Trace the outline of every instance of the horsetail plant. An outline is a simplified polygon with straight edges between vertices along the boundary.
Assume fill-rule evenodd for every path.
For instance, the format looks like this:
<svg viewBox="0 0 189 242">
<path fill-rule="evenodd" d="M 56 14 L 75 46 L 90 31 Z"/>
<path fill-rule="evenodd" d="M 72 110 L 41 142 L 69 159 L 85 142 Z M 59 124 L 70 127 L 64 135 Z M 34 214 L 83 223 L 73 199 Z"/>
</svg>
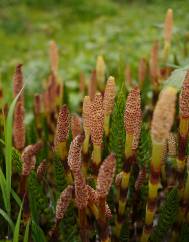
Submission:
<svg viewBox="0 0 189 242">
<path fill-rule="evenodd" d="M 166 64 L 169 55 L 171 44 L 172 35 L 173 27 L 173 11 L 172 9 L 168 9 L 167 12 L 165 19 L 164 28 L 164 41 L 163 58 L 163 59 Z"/>
<path fill-rule="evenodd" d="M 64 104 L 59 113 L 55 135 L 54 140 L 54 149 L 56 154 L 61 160 L 63 166 L 65 170 L 68 182 L 71 183 L 72 181 L 72 177 L 67 163 L 68 149 L 67 144 L 69 132 L 70 124 L 70 114 L 68 109 L 66 105 L 65 106 Z"/>
<path fill-rule="evenodd" d="M 83 160 L 83 165 L 82 165 L 84 172 L 85 175 L 88 167 L 89 154 L 90 135 L 90 110 L 91 100 L 89 96 L 85 96 L 83 100 L 82 118 L 83 122 L 83 127 L 84 133 L 85 135 L 83 144 L 82 148 Z"/>
<path fill-rule="evenodd" d="M 51 41 L 50 44 L 49 53 L 50 61 L 51 69 L 52 73 L 55 75 L 56 79 L 58 74 L 59 58 L 59 55 L 57 45 L 55 41 Z"/>
<path fill-rule="evenodd" d="M 94 99 L 97 89 L 97 81 L 96 74 L 96 70 L 93 70 L 89 81 L 88 88 L 88 95 L 92 101 Z"/>
<path fill-rule="evenodd" d="M 118 197 L 118 201 L 117 218 L 115 228 L 115 235 L 118 239 L 120 234 L 120 233 L 125 210 L 126 203 L 127 199 L 127 195 L 132 166 L 136 159 L 136 150 L 137 148 L 140 135 L 140 129 L 142 118 L 140 98 L 140 92 L 138 88 L 133 88 L 135 89 L 132 89 L 128 96 L 125 108 L 124 121 L 126 133 L 125 150 L 125 155 L 122 174 L 120 183 L 118 191 L 119 193 Z"/>
<path fill-rule="evenodd" d="M 187 171 L 185 184 L 183 194 L 181 198 L 180 204 L 181 204 L 180 208 L 179 209 L 178 220 L 181 225 L 182 223 L 186 222 L 186 218 L 188 209 L 189 195 L 189 173 L 188 168 L 187 166 Z"/>
<path fill-rule="evenodd" d="M 73 139 L 80 134 L 82 134 L 83 130 L 82 132 L 82 121 L 79 115 L 75 114 L 72 114 L 71 119 L 71 125 L 72 137 Z"/>
<path fill-rule="evenodd" d="M 43 113 L 42 106 L 42 96 L 40 94 L 36 94 L 34 98 L 34 106 L 35 122 L 36 128 L 38 135 L 39 138 L 42 138 L 42 111 Z"/>
<path fill-rule="evenodd" d="M 103 102 L 104 116 L 104 131 L 106 136 L 108 137 L 109 135 L 110 120 L 110 116 L 113 110 L 114 105 L 114 101 L 116 93 L 115 79 L 111 76 L 110 76 L 107 81 L 105 89 Z"/>
<path fill-rule="evenodd" d="M 42 92 L 34 94 L 32 115 L 26 113 L 26 124 L 24 124 L 25 108 L 29 106 L 26 97 L 24 102 L 22 65 L 18 63 L 14 76 L 13 91 L 15 99 L 11 105 L 4 105 L 4 96 L 0 87 L 1 106 L 3 110 L 0 116 L 0 124 L 5 123 L 5 135 L 1 132 L 0 147 L 0 185 L 1 189 L 0 200 L 1 204 L 0 215 L 4 219 L 0 221 L 0 240 L 45 242 L 50 241 L 68 241 L 135 242 L 188 241 L 189 227 L 189 171 L 187 161 L 188 157 L 189 107 L 189 93 L 188 89 L 189 73 L 185 68 L 179 68 L 168 77 L 175 65 L 167 66 L 171 51 L 170 47 L 171 43 L 173 26 L 173 11 L 169 9 L 166 17 L 164 31 L 164 43 L 160 40 L 154 42 L 149 60 L 145 58 L 139 59 L 138 72 L 134 71 L 133 66 L 127 64 L 126 73 L 120 69 L 121 76 L 115 71 L 108 70 L 102 56 L 97 57 L 96 67 L 92 67 L 88 74 L 92 73 L 91 78 L 82 70 L 78 70 L 80 74 L 80 81 L 76 85 L 76 89 L 72 90 L 73 86 L 65 85 L 63 90 L 63 82 L 60 78 L 59 53 L 57 45 L 54 41 L 50 43 L 50 67 L 45 81 L 41 84 Z M 71 102 L 76 90 L 80 90 L 77 106 Z M 182 85 L 178 103 L 176 95 Z M 114 74 L 115 78 L 111 74 L 105 83 L 107 73 Z M 163 53 L 163 58 L 158 57 Z M 163 82 L 166 77 L 168 81 Z M 126 74 L 126 84 L 124 79 Z M 133 79 L 137 76 L 138 80 Z"/>
<path fill-rule="evenodd" d="M 37 143 L 32 145 L 27 146 L 24 150 L 23 150 L 21 158 L 23 162 L 22 171 L 20 182 L 20 194 L 22 197 L 24 202 L 23 204 L 24 216 L 23 214 L 25 223 L 27 223 L 29 219 L 30 216 L 29 203 L 27 189 L 27 179 L 31 172 L 35 167 L 36 159 L 36 155 L 42 147 L 42 143 L 40 142 Z"/>
<path fill-rule="evenodd" d="M 106 67 L 104 59 L 102 55 L 100 55 L 97 57 L 96 66 L 96 77 L 97 85 L 99 89 L 99 90 L 103 92 L 104 91 L 105 81 L 105 77 Z"/>
<path fill-rule="evenodd" d="M 23 92 L 19 97 L 16 105 L 14 114 L 13 131 L 14 142 L 15 148 L 16 148 L 21 152 L 23 149 L 25 145 L 25 134 L 24 115 L 24 111 L 25 113 L 24 106 L 24 99 Z M 16 97 L 22 89 L 23 87 L 23 81 L 22 66 L 23 65 L 19 64 L 16 66 L 16 70 L 14 76 L 14 83 L 13 81 L 14 89 L 14 97 Z"/>
<path fill-rule="evenodd" d="M 145 58 L 141 58 L 139 63 L 138 70 L 138 75 L 139 85 L 141 90 L 143 89 L 144 83 L 147 73 L 147 62 Z"/>
<path fill-rule="evenodd" d="M 179 184 L 179 188 L 180 192 L 182 192 L 184 187 L 184 177 L 186 162 L 186 152 L 188 139 L 189 129 L 189 109 L 188 105 L 189 91 L 189 71 L 187 71 L 183 84 L 182 89 L 180 94 L 179 103 L 179 114 L 180 118 L 179 125 L 178 146 L 178 150 L 177 167 L 177 175 Z"/>
<path fill-rule="evenodd" d="M 46 174 L 47 167 L 47 163 L 46 159 L 45 159 L 41 161 L 40 164 L 37 169 L 37 177 L 40 181 L 44 176 L 45 172 Z"/>
<path fill-rule="evenodd" d="M 81 239 L 86 242 L 89 241 L 87 227 L 87 223 L 86 210 L 88 203 L 88 191 L 86 183 L 85 178 L 81 171 L 81 151 L 82 147 L 83 137 L 78 135 L 72 142 L 71 146 L 70 147 L 68 161 L 69 166 L 73 174 L 74 179 L 75 197 L 75 202 L 78 209 L 79 220 L 80 232 Z"/>
<path fill-rule="evenodd" d="M 152 146 L 152 157 L 150 167 L 149 189 L 148 196 L 148 200 L 146 208 L 145 225 L 143 229 L 143 233 L 141 238 L 141 242 L 148 241 L 149 236 L 153 226 L 153 221 L 155 213 L 156 207 L 156 203 L 158 195 L 158 189 L 160 181 L 160 177 L 161 165 L 164 149 L 164 145 L 167 139 L 174 120 L 175 111 L 176 93 L 176 89 L 169 87 L 161 91 L 157 104 L 154 111 L 151 128 Z"/>
<path fill-rule="evenodd" d="M 82 113 L 83 123 L 83 127 L 85 135 L 85 137 L 83 147 L 83 152 L 84 154 L 88 153 L 89 144 L 90 136 L 90 109 L 91 101 L 89 96 L 85 96 L 83 102 L 83 109 Z"/>
<path fill-rule="evenodd" d="M 50 229 L 49 235 L 52 241 L 57 240 L 59 236 L 59 226 L 62 219 L 63 219 L 66 212 L 71 201 L 73 197 L 73 193 L 74 189 L 72 185 L 68 185 L 62 193 L 61 193 L 56 205 L 56 216 L 55 214 L 56 219 L 55 224 L 51 230 Z"/>
<path fill-rule="evenodd" d="M 150 61 L 149 64 L 150 76 L 152 84 L 153 96 L 152 103 L 154 106 L 158 98 L 159 90 L 160 73 L 159 66 L 159 45 L 158 41 L 155 41 L 153 44 L 151 51 Z"/>
<path fill-rule="evenodd" d="M 62 103 L 63 97 L 63 86 L 64 86 L 60 79 L 61 79 L 59 75 L 59 51 L 56 42 L 52 40 L 50 43 L 49 54 L 52 77 L 54 77 L 55 81 L 54 85 L 55 87 L 55 101 L 58 111 Z"/>
<path fill-rule="evenodd" d="M 96 93 L 96 94 L 93 101 L 91 101 L 90 108 L 90 132 L 93 145 L 93 150 L 92 157 L 94 173 L 97 175 L 100 163 L 101 163 L 102 156 L 102 152 L 103 132 L 103 123 L 104 119 L 103 106 L 103 99 L 101 94 L 100 93 Z"/>
<path fill-rule="evenodd" d="M 168 156 L 167 173 L 167 188 L 168 190 L 172 188 L 176 185 L 176 174 L 177 168 L 176 164 L 177 150 L 177 139 L 176 134 L 171 132 L 169 135 L 168 140 Z"/>
<path fill-rule="evenodd" d="M 109 233 L 108 228 L 106 209 L 106 198 L 109 192 L 110 188 L 112 184 L 113 179 L 115 170 L 115 156 L 114 154 L 110 154 L 103 162 L 101 166 L 100 167 L 97 179 L 97 184 L 96 189 L 99 200 L 99 210 L 100 216 L 98 222 L 99 222 L 100 230 L 100 238 L 102 242 L 107 242 L 111 241 Z"/>
</svg>

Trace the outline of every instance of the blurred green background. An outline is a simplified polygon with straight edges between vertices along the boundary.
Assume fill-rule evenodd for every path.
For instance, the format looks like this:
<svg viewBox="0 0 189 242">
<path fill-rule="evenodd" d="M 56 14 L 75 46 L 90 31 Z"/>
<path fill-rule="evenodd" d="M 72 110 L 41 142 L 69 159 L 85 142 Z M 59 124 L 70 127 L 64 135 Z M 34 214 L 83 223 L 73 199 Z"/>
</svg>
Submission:
<svg viewBox="0 0 189 242">
<path fill-rule="evenodd" d="M 121 70 L 122 72 L 126 63 L 130 63 L 132 67 L 133 76 L 137 77 L 136 69 L 138 64 L 139 58 L 149 56 L 151 46 L 153 41 L 157 39 L 163 45 L 163 24 L 166 12 L 169 7 L 173 8 L 174 14 L 174 35 L 172 53 L 177 53 L 177 58 L 181 60 L 185 41 L 188 37 L 189 25 L 189 0 L 85 0 L 0 0 L 0 69 L 1 77 L 4 88 L 9 84 L 12 78 L 12 74 L 16 63 L 20 62 L 24 63 L 24 70 L 30 93 L 33 93 L 40 88 L 42 82 L 49 72 L 49 68 L 48 49 L 50 40 L 55 40 L 59 48 L 60 56 L 60 75 L 65 81 L 70 88 L 74 88 L 79 77 L 79 73 L 83 71 L 88 75 L 95 66 L 96 58 L 98 54 L 103 54 L 108 67 L 107 70 L 108 74 L 116 74 Z M 7 99 L 11 96 L 7 94 Z"/>
</svg>

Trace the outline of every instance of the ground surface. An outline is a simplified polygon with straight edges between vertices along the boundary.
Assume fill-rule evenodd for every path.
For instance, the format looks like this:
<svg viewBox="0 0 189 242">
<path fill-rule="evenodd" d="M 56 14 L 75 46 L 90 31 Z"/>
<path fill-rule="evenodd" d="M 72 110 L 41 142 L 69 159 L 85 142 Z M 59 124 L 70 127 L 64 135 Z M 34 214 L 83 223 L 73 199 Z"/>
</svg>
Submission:
<svg viewBox="0 0 189 242">
<path fill-rule="evenodd" d="M 152 42 L 157 39 L 161 41 L 163 35 L 162 26 L 167 8 L 171 7 L 174 11 L 174 21 L 175 23 L 173 52 L 179 53 L 182 59 L 183 42 L 179 41 L 189 32 L 189 0 L 184 0 L 148 1 L 151 3 L 141 0 L 128 2 L 128 1 L 93 0 L 89 1 L 83 0 L 77 0 L 63 1 L 59 4 L 52 4 L 52 0 L 48 2 L 31 0 L 22 1 L 12 0 L 7 1 L 1 0 L 0 17 L 0 71 L 2 75 L 3 85 L 7 87 L 16 62 L 23 62 L 27 80 L 29 82 L 30 90 L 38 90 L 40 81 L 42 80 L 48 71 L 48 46 L 51 39 L 55 39 L 59 47 L 61 56 L 60 61 L 60 76 L 72 86 L 78 78 L 80 70 L 89 74 L 92 69 L 95 65 L 96 55 L 103 54 L 107 63 L 109 73 L 112 74 L 127 63 L 131 63 L 134 75 L 136 75 L 135 71 L 139 58 L 143 56 L 148 58 Z"/>
</svg>

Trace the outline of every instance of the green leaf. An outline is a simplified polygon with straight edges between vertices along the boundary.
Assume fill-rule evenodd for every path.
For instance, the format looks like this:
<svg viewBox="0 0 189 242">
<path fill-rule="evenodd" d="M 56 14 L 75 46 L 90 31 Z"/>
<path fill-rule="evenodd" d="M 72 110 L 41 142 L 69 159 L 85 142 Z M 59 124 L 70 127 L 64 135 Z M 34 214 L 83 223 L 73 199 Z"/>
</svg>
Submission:
<svg viewBox="0 0 189 242">
<path fill-rule="evenodd" d="M 13 242 L 19 242 L 19 237 L 20 227 L 21 217 L 23 205 L 23 204 L 22 202 L 20 209 L 17 219 L 16 226 L 15 226 L 13 238 Z"/>
<path fill-rule="evenodd" d="M 179 91 L 181 89 L 186 73 L 189 67 L 188 66 L 184 66 L 186 67 L 179 68 L 173 71 L 169 78 L 165 81 L 163 86 L 166 87 L 170 86 L 175 88 Z"/>
<path fill-rule="evenodd" d="M 4 210 L 0 209 L 0 213 L 9 224 L 12 231 L 14 231 L 14 224 L 9 216 Z"/>
<path fill-rule="evenodd" d="M 29 236 L 29 230 L 30 224 L 30 220 L 29 220 L 26 226 L 24 237 L 24 242 L 28 242 Z"/>
</svg>

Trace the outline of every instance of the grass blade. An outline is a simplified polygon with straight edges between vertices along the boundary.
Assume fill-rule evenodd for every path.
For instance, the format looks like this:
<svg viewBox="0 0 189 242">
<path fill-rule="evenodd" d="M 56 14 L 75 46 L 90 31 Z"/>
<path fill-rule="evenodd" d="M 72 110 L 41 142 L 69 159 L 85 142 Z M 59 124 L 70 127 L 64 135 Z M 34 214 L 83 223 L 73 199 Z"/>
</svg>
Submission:
<svg viewBox="0 0 189 242">
<path fill-rule="evenodd" d="M 0 139 L 0 143 L 4 145 L 5 145 L 5 143 L 3 139 Z"/>
<path fill-rule="evenodd" d="M 12 231 L 14 231 L 14 224 L 9 216 L 4 210 L 0 209 L 0 213 L 4 219 L 8 222 Z"/>
<path fill-rule="evenodd" d="M 12 188 L 11 191 L 12 196 L 20 208 L 22 202 L 20 198 L 17 194 Z"/>
<path fill-rule="evenodd" d="M 30 220 L 29 220 L 26 226 L 24 237 L 24 242 L 28 242 L 29 236 L 29 230 L 30 224 Z"/>
<path fill-rule="evenodd" d="M 37 224 L 33 219 L 32 222 L 32 238 L 34 242 L 39 242 L 44 241 L 42 242 L 47 242 L 47 240 L 43 231 Z"/>
<path fill-rule="evenodd" d="M 19 97 L 22 92 L 24 87 L 23 87 L 19 93 L 13 101 L 10 106 L 8 114 L 6 121 L 5 128 L 5 151 L 6 169 L 6 180 L 7 198 L 8 201 L 7 206 L 7 212 L 10 216 L 11 207 L 10 202 L 11 184 L 12 168 L 12 127 L 14 110 L 16 103 Z"/>
<path fill-rule="evenodd" d="M 20 228 L 21 216 L 22 212 L 23 204 L 21 204 L 20 210 L 18 215 L 16 225 L 14 230 L 13 241 L 14 242 L 19 242 L 19 234 Z"/>
<path fill-rule="evenodd" d="M 6 211 L 8 211 L 8 200 L 6 186 L 6 180 L 3 173 L 1 167 L 0 170 L 0 184 L 2 192 L 4 204 Z"/>
</svg>

